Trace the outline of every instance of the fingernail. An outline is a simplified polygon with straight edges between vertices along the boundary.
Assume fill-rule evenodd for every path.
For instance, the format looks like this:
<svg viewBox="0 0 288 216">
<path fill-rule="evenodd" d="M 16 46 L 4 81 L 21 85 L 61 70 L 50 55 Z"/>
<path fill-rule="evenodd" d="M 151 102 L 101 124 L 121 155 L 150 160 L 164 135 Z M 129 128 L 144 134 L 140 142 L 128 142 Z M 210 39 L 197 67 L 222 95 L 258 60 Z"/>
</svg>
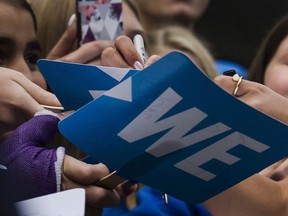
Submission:
<svg viewBox="0 0 288 216">
<path fill-rule="evenodd" d="M 233 70 L 230 70 L 223 72 L 223 75 L 228 76 L 234 76 L 236 73 L 236 71 L 232 69 Z"/>
<path fill-rule="evenodd" d="M 73 13 L 69 19 L 68 23 L 68 27 L 71 27 L 72 26 L 74 21 L 75 21 L 76 17 L 75 12 L 74 15 Z"/>
<path fill-rule="evenodd" d="M 138 70 L 143 70 L 144 68 L 142 64 L 138 61 L 137 60 L 134 64 L 134 68 Z"/>
</svg>

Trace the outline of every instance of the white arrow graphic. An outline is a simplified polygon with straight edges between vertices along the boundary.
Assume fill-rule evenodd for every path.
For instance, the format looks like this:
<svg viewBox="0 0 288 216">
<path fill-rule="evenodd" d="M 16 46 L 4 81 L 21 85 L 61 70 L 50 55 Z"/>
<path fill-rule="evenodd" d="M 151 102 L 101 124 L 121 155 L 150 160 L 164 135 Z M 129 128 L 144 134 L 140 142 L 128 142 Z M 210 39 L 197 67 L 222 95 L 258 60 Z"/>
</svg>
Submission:
<svg viewBox="0 0 288 216">
<path fill-rule="evenodd" d="M 104 95 L 118 99 L 130 102 L 132 102 L 132 79 L 130 78 L 128 78 L 120 84 L 108 91 L 104 93 Z"/>
</svg>

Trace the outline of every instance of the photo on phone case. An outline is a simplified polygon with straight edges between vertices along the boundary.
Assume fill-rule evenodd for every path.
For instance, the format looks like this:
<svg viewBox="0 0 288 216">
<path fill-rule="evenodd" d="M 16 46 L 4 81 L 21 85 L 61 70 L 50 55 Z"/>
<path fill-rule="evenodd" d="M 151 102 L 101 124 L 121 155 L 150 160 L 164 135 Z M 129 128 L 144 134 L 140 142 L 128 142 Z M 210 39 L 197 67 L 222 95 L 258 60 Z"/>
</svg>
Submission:
<svg viewBox="0 0 288 216">
<path fill-rule="evenodd" d="M 99 40 L 114 40 L 118 36 L 123 34 L 122 4 L 122 0 L 77 0 L 78 24 L 81 28 L 79 33 L 80 37 L 80 44 L 82 44 L 90 41 Z"/>
</svg>

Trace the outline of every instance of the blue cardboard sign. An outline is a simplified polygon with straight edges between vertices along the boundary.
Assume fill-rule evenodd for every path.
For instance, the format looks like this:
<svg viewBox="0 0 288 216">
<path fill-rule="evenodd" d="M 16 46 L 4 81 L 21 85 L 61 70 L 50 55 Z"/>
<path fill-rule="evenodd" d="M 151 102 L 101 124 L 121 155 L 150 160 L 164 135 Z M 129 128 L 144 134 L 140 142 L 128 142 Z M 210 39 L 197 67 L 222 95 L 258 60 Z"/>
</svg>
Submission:
<svg viewBox="0 0 288 216">
<path fill-rule="evenodd" d="M 65 110 L 76 110 L 83 106 L 89 102 L 97 98 L 105 92 L 113 87 L 130 76 L 139 71 L 122 68 L 104 67 L 84 64 L 61 62 L 59 61 L 40 59 L 37 64 L 40 70 L 53 92 L 55 92 L 57 97 L 61 103 Z"/>
<path fill-rule="evenodd" d="M 287 146 L 288 140 L 287 126 L 245 104 L 226 92 L 218 86 L 196 67 L 188 57 L 179 52 L 172 52 L 142 71 L 124 80 L 95 100 L 90 102 L 59 123 L 60 132 L 70 141 L 91 156 L 117 171 L 120 176 L 140 182 L 160 190 L 179 199 L 193 203 L 200 203 L 227 189 L 275 162 L 287 156 L 288 150 Z"/>
</svg>

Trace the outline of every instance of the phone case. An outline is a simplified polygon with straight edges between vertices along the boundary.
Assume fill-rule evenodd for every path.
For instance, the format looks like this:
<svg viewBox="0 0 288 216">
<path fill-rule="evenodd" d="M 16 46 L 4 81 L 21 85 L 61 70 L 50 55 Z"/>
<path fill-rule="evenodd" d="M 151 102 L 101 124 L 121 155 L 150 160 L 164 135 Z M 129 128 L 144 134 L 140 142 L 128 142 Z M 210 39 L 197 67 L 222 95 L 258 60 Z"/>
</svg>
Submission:
<svg viewBox="0 0 288 216">
<path fill-rule="evenodd" d="M 77 0 L 77 9 L 78 31 L 78 36 L 80 44 L 96 40 L 114 40 L 118 36 L 123 34 L 122 4 L 122 0 Z"/>
</svg>

